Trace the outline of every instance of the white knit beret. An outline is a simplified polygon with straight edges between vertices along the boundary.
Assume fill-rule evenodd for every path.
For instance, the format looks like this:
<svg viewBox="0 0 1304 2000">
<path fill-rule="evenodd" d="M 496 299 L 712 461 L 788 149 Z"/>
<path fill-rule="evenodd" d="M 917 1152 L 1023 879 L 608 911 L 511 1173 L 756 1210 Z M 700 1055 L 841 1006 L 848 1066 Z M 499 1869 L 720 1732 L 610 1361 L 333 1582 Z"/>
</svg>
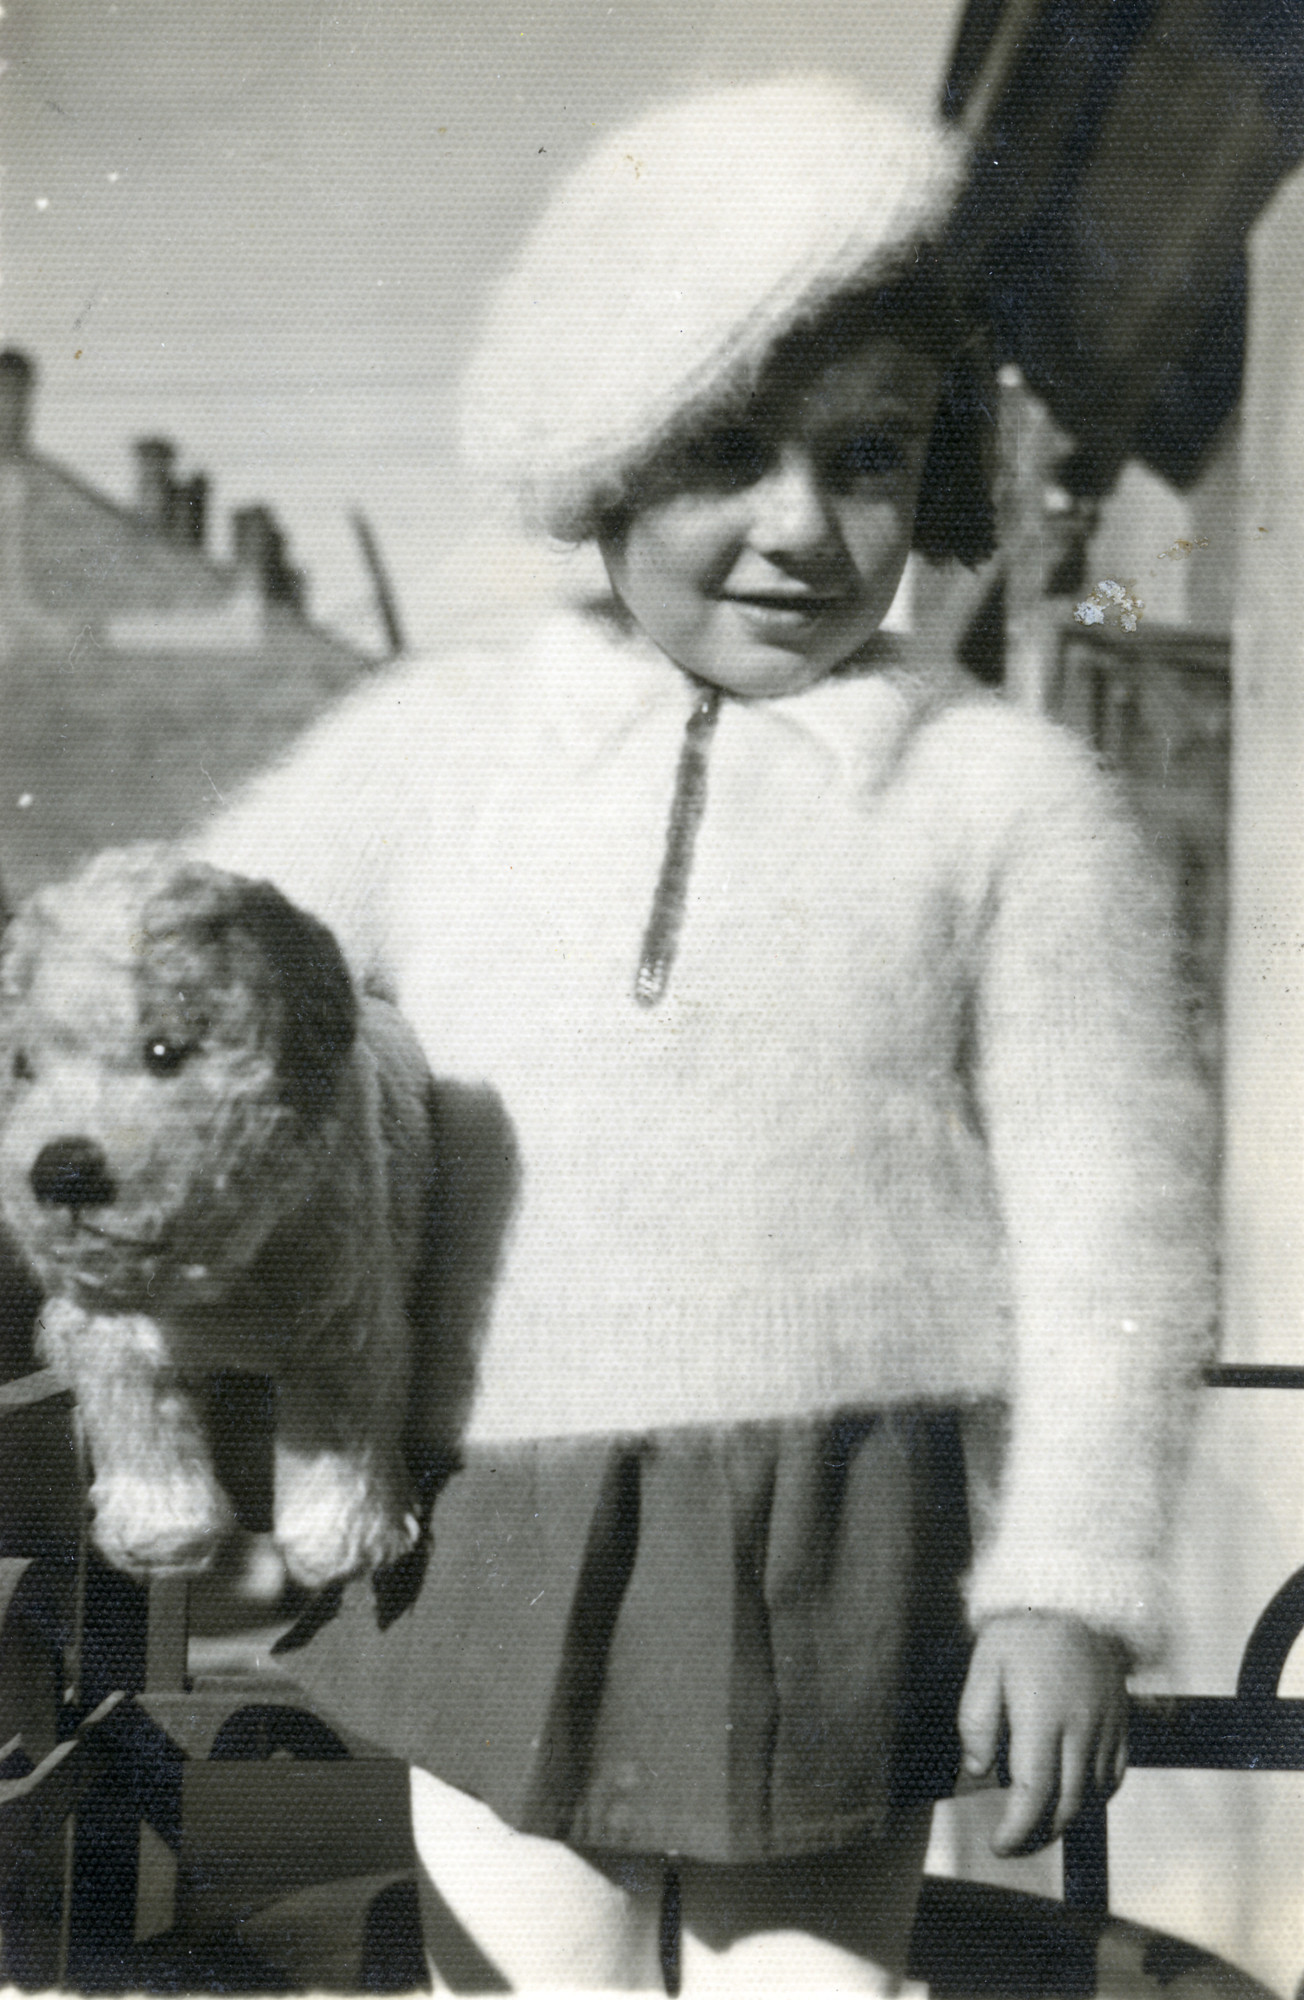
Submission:
<svg viewBox="0 0 1304 2000">
<path fill-rule="evenodd" d="M 619 495 L 627 475 L 694 411 L 754 374 L 779 339 L 841 294 L 909 262 L 911 246 L 940 232 L 964 169 L 963 145 L 944 128 L 877 102 L 843 79 L 805 77 L 703 93 L 654 109 L 628 128 L 609 134 L 558 190 L 497 293 L 463 389 L 463 444 L 470 465 L 512 494 L 527 524 L 567 538 L 583 533 L 595 504 Z"/>
</svg>

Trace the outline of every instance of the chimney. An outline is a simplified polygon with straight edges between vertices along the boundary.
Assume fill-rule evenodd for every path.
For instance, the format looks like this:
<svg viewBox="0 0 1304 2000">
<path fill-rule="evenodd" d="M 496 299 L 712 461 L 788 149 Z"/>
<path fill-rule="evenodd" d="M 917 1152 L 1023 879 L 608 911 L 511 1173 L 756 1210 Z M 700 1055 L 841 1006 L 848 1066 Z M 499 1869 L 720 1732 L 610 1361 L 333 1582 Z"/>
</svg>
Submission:
<svg viewBox="0 0 1304 2000">
<path fill-rule="evenodd" d="M 208 491 L 208 481 L 205 475 L 196 473 L 187 481 L 174 483 L 170 492 L 170 521 L 172 538 L 181 545 L 202 549 L 205 541 Z"/>
<path fill-rule="evenodd" d="M 170 534 L 173 514 L 171 469 L 175 449 L 169 441 L 161 439 L 141 439 L 134 446 L 137 463 L 137 510 L 146 525 L 164 534 Z"/>
<path fill-rule="evenodd" d="M 268 580 L 279 561 L 279 537 L 271 511 L 263 505 L 252 505 L 233 511 L 231 519 L 235 563 L 240 567 L 253 572 L 258 580 L 260 589 L 265 593 Z"/>
<path fill-rule="evenodd" d="M 20 455 L 27 451 L 31 394 L 35 380 L 35 369 L 28 357 L 17 349 L 7 348 L 0 355 L 0 457 Z"/>
<path fill-rule="evenodd" d="M 287 563 L 284 536 L 271 509 L 264 505 L 253 505 L 233 511 L 232 524 L 235 562 L 238 566 L 254 575 L 264 601 L 282 603 L 296 610 L 301 610 L 304 597 L 304 577 Z"/>
</svg>

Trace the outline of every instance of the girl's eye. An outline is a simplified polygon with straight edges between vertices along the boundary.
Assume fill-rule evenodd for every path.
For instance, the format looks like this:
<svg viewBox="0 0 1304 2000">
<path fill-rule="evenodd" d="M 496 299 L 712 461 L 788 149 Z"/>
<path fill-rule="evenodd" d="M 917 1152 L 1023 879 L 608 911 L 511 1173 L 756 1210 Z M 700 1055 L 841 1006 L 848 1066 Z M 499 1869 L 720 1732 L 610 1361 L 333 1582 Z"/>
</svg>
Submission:
<svg viewBox="0 0 1304 2000">
<path fill-rule="evenodd" d="M 160 1077 L 172 1075 L 195 1053 L 197 1044 L 193 1042 L 171 1040 L 165 1037 L 148 1040 L 143 1046 L 142 1057 L 144 1066 L 149 1073 Z"/>
<path fill-rule="evenodd" d="M 693 464 L 699 478 L 712 486 L 743 487 L 753 484 L 763 476 L 770 462 L 770 451 L 763 436 L 756 430 L 741 425 L 719 427 L 696 441 L 693 450 Z"/>
<path fill-rule="evenodd" d="M 881 478 L 900 471 L 905 461 L 905 451 L 902 439 L 888 430 L 868 430 L 857 434 L 843 444 L 836 455 L 831 469 L 834 475 L 848 481 L 866 478 Z"/>
<path fill-rule="evenodd" d="M 11 1076 L 16 1081 L 34 1081 L 35 1072 L 27 1052 L 21 1048 L 14 1051 L 11 1060 Z"/>
</svg>

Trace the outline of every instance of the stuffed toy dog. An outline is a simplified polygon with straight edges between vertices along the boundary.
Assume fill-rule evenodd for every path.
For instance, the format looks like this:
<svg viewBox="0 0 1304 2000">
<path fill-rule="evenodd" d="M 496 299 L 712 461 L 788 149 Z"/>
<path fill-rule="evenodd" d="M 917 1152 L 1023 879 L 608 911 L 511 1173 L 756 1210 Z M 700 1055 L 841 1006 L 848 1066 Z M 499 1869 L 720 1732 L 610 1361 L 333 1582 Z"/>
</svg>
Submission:
<svg viewBox="0 0 1304 2000">
<path fill-rule="evenodd" d="M 357 993 L 333 935 L 273 889 L 150 846 L 105 852 L 69 882 L 39 891 L 11 921 L 0 957 L 0 1212 L 45 1293 L 37 1349 L 72 1385 L 93 1462 L 94 1539 L 110 1562 L 134 1574 L 201 1571 L 231 1528 L 232 1506 L 216 1476 L 202 1418 L 205 1378 L 220 1369 L 269 1374 L 277 1385 L 273 1532 L 291 1576 L 313 1587 L 405 1556 L 418 1538 L 401 1448 L 413 1332 L 407 1314 L 423 1249 L 431 1148 L 429 1077 L 416 1041 L 392 1007 Z"/>
</svg>

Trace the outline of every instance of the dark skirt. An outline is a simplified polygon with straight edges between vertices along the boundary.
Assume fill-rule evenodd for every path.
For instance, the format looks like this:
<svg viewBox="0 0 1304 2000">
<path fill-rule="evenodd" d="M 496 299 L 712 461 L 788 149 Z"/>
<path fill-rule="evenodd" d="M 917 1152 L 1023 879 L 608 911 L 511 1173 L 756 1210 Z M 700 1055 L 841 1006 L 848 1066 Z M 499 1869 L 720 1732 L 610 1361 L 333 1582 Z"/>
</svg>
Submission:
<svg viewBox="0 0 1304 2000">
<path fill-rule="evenodd" d="M 437 1502 L 425 1572 L 398 1589 L 351 1585 L 335 1613 L 283 1662 L 327 1714 L 355 1733 L 484 1800 L 513 1826 L 589 1848 L 680 1853 L 722 1863 L 824 1849 L 884 1829 L 895 1810 L 950 1791 L 959 1765 L 955 1714 L 968 1655 L 958 1586 L 970 1549 L 958 1425 L 951 1415 L 894 1412 L 832 1421 L 784 1422 L 472 1447 Z"/>
</svg>

